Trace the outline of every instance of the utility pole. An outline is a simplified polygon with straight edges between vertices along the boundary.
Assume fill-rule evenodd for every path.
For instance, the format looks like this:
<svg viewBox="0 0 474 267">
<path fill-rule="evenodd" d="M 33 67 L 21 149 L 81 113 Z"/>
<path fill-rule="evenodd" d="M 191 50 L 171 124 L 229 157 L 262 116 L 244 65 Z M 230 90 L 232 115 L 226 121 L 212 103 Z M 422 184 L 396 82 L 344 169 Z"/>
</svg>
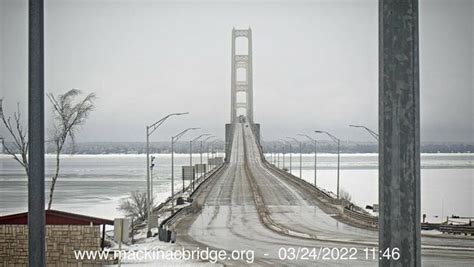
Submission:
<svg viewBox="0 0 474 267">
<path fill-rule="evenodd" d="M 335 142 L 337 146 L 337 190 L 336 188 L 337 199 L 339 199 L 340 187 L 340 139 L 329 133 L 325 131 L 315 131 L 315 133 L 321 133 L 325 134 L 331 138 L 333 142 Z"/>
<path fill-rule="evenodd" d="M 171 137 L 171 173 L 172 177 L 171 186 L 171 196 L 172 208 L 172 212 L 174 212 L 174 143 L 178 141 L 185 133 L 191 130 L 195 130 L 200 128 L 188 128 L 184 130 L 176 135 Z M 184 176 L 183 178 L 183 194 L 184 192 L 185 187 L 184 180 Z"/>
<path fill-rule="evenodd" d="M 288 140 L 281 139 L 281 141 L 285 142 L 289 147 L 289 173 L 292 174 L 292 147 L 291 142 L 287 141 Z"/>
<path fill-rule="evenodd" d="M 280 142 L 283 146 L 282 149 L 283 147 L 283 154 L 282 152 L 283 162 L 283 167 L 281 168 L 285 169 L 285 146 L 286 144 L 284 140 L 279 140 Z"/>
<path fill-rule="evenodd" d="M 373 131 L 367 127 L 359 125 L 349 125 L 349 127 L 357 128 L 361 128 L 367 131 L 372 137 L 378 141 L 379 138 L 378 134 Z"/>
<path fill-rule="evenodd" d="M 313 142 L 314 148 L 314 182 L 314 186 L 317 187 L 317 140 L 305 134 L 300 134 L 298 135 L 303 136 L 305 137 L 312 142 Z"/>
<path fill-rule="evenodd" d="M 302 142 L 296 139 L 296 138 L 291 137 L 287 137 L 285 138 L 290 139 L 296 142 L 299 146 L 299 155 L 300 153 L 299 159 L 300 163 L 299 161 L 299 169 L 300 175 L 299 173 L 300 177 L 298 178 L 303 179 L 302 174 Z"/>
<path fill-rule="evenodd" d="M 209 152 L 211 153 L 211 157 L 214 158 L 214 147 L 213 147 L 215 143 L 219 141 L 220 140 L 215 140 L 213 141 L 208 143 L 208 157 L 207 155 L 208 159 L 208 163 L 209 161 Z M 211 166 L 209 163 L 210 167 L 210 171 L 211 170 Z M 212 166 L 214 166 L 213 164 Z"/>
<path fill-rule="evenodd" d="M 207 142 L 210 138 L 214 138 L 216 136 L 210 135 L 205 138 L 205 139 L 200 141 L 200 156 L 201 172 L 201 177 L 203 173 L 202 174 L 203 158 L 203 142 Z M 204 170 L 204 174 L 206 171 L 207 170 Z"/>
<path fill-rule="evenodd" d="M 386 251 L 398 248 L 401 256 L 397 262 L 380 256 L 379 266 L 422 266 L 421 262 L 420 181 L 420 115 L 419 56 L 418 0 L 400 0 L 396 1 L 380 0 L 379 5 L 379 152 L 379 248 L 381 256 Z"/>
<path fill-rule="evenodd" d="M 150 135 L 154 132 L 169 118 L 173 116 L 178 116 L 188 114 L 190 113 L 186 112 L 184 113 L 171 113 L 154 123 L 146 126 L 146 171 L 147 175 L 146 180 L 146 191 L 147 199 L 146 197 L 147 215 L 147 237 L 151 237 L 151 230 L 150 226 L 149 219 L 151 215 L 151 187 L 150 168 L 150 164 L 149 139 Z"/>
<path fill-rule="evenodd" d="M 190 167 L 194 169 L 192 163 L 193 163 L 192 161 L 193 143 L 197 141 L 203 137 L 208 136 L 210 136 L 210 134 L 206 133 L 207 134 L 202 134 L 199 136 L 190 141 Z M 192 188 L 194 191 L 195 187 L 195 177 L 194 177 L 196 173 L 194 172 L 192 180 Z"/>
<path fill-rule="evenodd" d="M 28 154 L 29 160 L 28 166 L 29 170 L 28 181 L 28 258 L 29 266 L 45 266 L 46 262 L 45 257 L 45 198 L 44 194 L 45 174 L 44 161 L 45 163 L 44 150 L 45 139 L 44 134 L 44 5 L 43 0 L 29 0 L 29 16 L 28 21 L 29 25 L 28 42 L 28 127 L 29 149 Z"/>
</svg>

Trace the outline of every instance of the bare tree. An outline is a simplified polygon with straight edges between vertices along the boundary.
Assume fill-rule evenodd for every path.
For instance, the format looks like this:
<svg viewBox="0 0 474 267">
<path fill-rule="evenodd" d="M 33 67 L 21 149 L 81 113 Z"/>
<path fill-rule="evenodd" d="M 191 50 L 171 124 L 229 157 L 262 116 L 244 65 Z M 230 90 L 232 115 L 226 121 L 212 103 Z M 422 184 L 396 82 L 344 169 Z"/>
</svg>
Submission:
<svg viewBox="0 0 474 267">
<path fill-rule="evenodd" d="M 3 146 L 4 150 L 14 158 L 25 170 L 27 177 L 29 172 L 28 167 L 28 157 L 27 159 L 28 151 L 28 142 L 26 132 L 23 126 L 21 116 L 19 103 L 17 103 L 17 110 L 13 116 L 14 121 L 12 125 L 11 117 L 5 117 L 3 109 L 3 99 L 0 99 L 0 119 L 2 120 L 3 124 L 12 138 L 14 148 L 11 148 L 6 145 L 4 138 L 0 138 Z M 19 157 L 17 154 L 18 151 Z"/>
<path fill-rule="evenodd" d="M 49 198 L 48 210 L 51 208 L 55 186 L 60 170 L 60 156 L 67 140 L 70 140 L 72 147 L 72 153 L 74 153 L 75 141 L 75 133 L 77 130 L 78 126 L 83 125 L 88 117 L 91 111 L 93 111 L 95 107 L 94 102 L 96 95 L 92 93 L 76 103 L 74 101 L 76 97 L 82 94 L 81 90 L 72 89 L 64 94 L 56 96 L 50 93 L 48 97 L 53 107 L 54 119 L 54 123 L 50 140 L 54 144 L 56 155 L 56 166 L 55 173 L 52 179 Z"/>
<path fill-rule="evenodd" d="M 351 198 L 352 198 L 349 192 L 344 190 L 344 189 L 341 188 L 340 193 L 340 199 L 344 200 L 348 202 L 351 202 Z"/>
<path fill-rule="evenodd" d="M 133 191 L 128 198 L 122 199 L 118 209 L 124 212 L 126 216 L 131 218 L 135 223 L 141 223 L 147 219 L 147 197 L 145 192 L 137 191 Z"/>
</svg>

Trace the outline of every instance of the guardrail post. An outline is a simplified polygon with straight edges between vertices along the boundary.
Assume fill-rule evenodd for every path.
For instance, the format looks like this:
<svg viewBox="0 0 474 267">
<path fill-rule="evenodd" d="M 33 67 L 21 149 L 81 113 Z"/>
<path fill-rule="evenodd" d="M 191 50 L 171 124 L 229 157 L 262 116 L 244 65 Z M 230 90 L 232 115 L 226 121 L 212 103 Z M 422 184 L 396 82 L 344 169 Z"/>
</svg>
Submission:
<svg viewBox="0 0 474 267">
<path fill-rule="evenodd" d="M 379 5 L 379 153 L 379 202 L 380 206 L 379 221 L 379 236 L 380 266 L 421 266 L 420 223 L 420 128 L 419 105 L 419 57 L 418 34 L 418 0 L 380 0 Z M 389 258 L 385 255 L 392 255 L 395 249 L 399 249 L 400 259 Z M 388 249 L 389 253 L 384 254 Z"/>
</svg>

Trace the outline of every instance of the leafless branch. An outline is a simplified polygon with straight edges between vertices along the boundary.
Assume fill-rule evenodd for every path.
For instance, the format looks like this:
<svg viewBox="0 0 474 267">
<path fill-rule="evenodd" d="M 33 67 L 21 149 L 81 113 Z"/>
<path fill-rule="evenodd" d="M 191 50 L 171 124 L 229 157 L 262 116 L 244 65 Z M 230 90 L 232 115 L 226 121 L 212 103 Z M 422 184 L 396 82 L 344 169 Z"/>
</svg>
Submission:
<svg viewBox="0 0 474 267">
<path fill-rule="evenodd" d="M 59 175 L 60 165 L 60 156 L 67 140 L 69 139 L 71 143 L 74 153 L 75 141 L 75 132 L 78 126 L 83 125 L 91 112 L 93 111 L 95 107 L 94 100 L 96 99 L 96 95 L 92 93 L 88 95 L 82 100 L 77 103 L 75 103 L 74 99 L 83 93 L 77 89 L 72 89 L 64 94 L 56 96 L 50 93 L 48 97 L 52 105 L 54 117 L 54 130 L 50 139 L 54 143 L 56 154 L 56 170 L 52 180 L 49 198 L 48 209 L 51 208 L 56 181 Z"/>
<path fill-rule="evenodd" d="M 13 144 L 14 148 L 7 146 L 4 139 L 2 139 L 2 144 L 5 151 L 13 157 L 25 170 L 27 177 L 29 172 L 28 169 L 28 157 L 27 159 L 28 151 L 28 142 L 26 134 L 22 122 L 19 103 L 17 103 L 17 111 L 15 112 L 13 117 L 14 121 L 14 125 L 12 126 L 11 117 L 6 117 L 4 113 L 3 106 L 3 97 L 0 101 L 0 118 L 4 126 L 7 130 L 10 136 L 13 140 Z M 20 156 L 19 158 L 18 153 Z"/>
</svg>

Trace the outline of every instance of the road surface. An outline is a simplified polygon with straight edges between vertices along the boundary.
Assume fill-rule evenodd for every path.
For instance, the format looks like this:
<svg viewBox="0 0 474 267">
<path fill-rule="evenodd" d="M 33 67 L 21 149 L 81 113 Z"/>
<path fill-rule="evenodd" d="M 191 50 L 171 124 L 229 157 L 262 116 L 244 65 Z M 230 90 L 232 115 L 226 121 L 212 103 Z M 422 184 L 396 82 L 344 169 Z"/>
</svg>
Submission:
<svg viewBox="0 0 474 267">
<path fill-rule="evenodd" d="M 181 219 L 175 226 L 178 233 L 178 243 L 189 249 L 200 248 L 222 249 L 229 252 L 233 250 L 255 250 L 255 265 L 294 265 L 305 266 L 316 263 L 327 265 L 377 266 L 378 254 L 374 259 L 371 253 L 366 254 L 365 248 L 377 247 L 377 232 L 358 228 L 342 223 L 323 211 L 318 200 L 305 189 L 289 181 L 267 166 L 262 160 L 255 137 L 247 124 L 240 123 L 235 126 L 230 162 L 200 190 L 195 200 L 196 212 Z M 423 238 L 423 263 L 442 266 L 455 264 L 468 266 L 474 259 L 474 239 L 431 238 Z M 247 263 L 245 259 L 238 261 L 229 259 L 220 262 L 226 265 L 239 265 Z M 255 198 L 255 185 L 263 202 L 264 210 Z M 292 249 L 301 252 L 292 260 Z M 323 257 L 328 251 L 332 252 L 324 260 Z M 282 228 L 286 230 L 283 233 L 277 230 Z M 274 230 L 272 223 L 276 225 Z"/>
</svg>

